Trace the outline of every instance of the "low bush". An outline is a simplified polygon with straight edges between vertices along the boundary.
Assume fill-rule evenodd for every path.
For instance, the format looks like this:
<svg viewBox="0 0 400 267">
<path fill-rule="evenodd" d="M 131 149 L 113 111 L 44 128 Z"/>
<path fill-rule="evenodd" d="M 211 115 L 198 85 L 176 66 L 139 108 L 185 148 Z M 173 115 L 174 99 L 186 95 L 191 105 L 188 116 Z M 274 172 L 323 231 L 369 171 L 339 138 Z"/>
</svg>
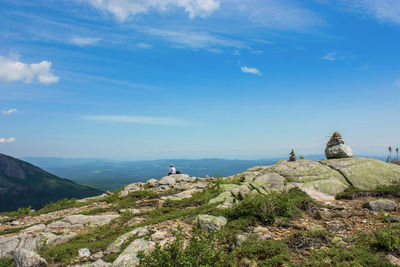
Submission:
<svg viewBox="0 0 400 267">
<path fill-rule="evenodd" d="M 239 233 L 249 232 L 251 227 L 255 225 L 256 221 L 253 217 L 244 217 L 234 220 L 229 220 L 225 226 L 221 231 L 221 237 L 220 241 L 227 245 L 229 245 L 233 243 L 235 234 L 241 234 Z"/>
<path fill-rule="evenodd" d="M 238 266 L 242 266 L 247 263 L 251 262 L 254 264 L 248 266 L 282 266 L 289 261 L 289 253 L 286 248 L 285 244 L 277 241 L 271 240 L 247 240 L 241 247 L 237 248 L 231 252 L 230 257 L 230 261 L 234 263 L 234 265 Z"/>
<path fill-rule="evenodd" d="M 44 207 L 37 211 L 35 215 L 38 215 L 55 211 L 71 208 L 83 206 L 88 204 L 84 202 L 77 202 L 75 198 L 70 199 L 66 198 L 55 202 L 47 203 Z"/>
<path fill-rule="evenodd" d="M 400 182 L 397 182 L 390 185 L 382 185 L 378 186 L 373 190 L 361 190 L 355 187 L 350 187 L 344 190 L 345 191 L 336 195 L 336 199 L 351 199 L 349 200 L 355 199 L 361 197 L 382 196 L 390 196 L 400 198 Z"/>
<path fill-rule="evenodd" d="M 162 249 L 157 243 L 155 250 L 146 255 L 142 252 L 138 252 L 138 256 L 140 261 L 140 266 L 195 266 L 224 266 L 224 260 L 225 256 L 224 252 L 216 247 L 216 234 L 213 232 L 209 233 L 205 231 L 195 228 L 191 237 L 186 247 L 184 246 L 185 238 L 181 231 L 175 234 L 175 239 L 172 243 L 167 245 Z"/>
<path fill-rule="evenodd" d="M 371 243 L 372 247 L 383 250 L 389 252 L 396 251 L 394 250 L 400 249 L 400 227 L 398 226 L 393 226 L 395 227 L 383 228 L 382 228 L 373 232 L 373 238 Z"/>
<path fill-rule="evenodd" d="M 81 212 L 80 213 L 80 214 L 85 215 L 94 215 L 102 213 L 110 210 L 110 208 L 96 208 L 89 210 L 85 210 Z"/>
<path fill-rule="evenodd" d="M 348 199 L 350 200 L 365 196 L 370 196 L 375 195 L 370 192 L 364 191 L 352 186 L 347 188 L 341 193 L 338 193 L 335 198 L 338 200 L 343 199 Z"/>
<path fill-rule="evenodd" d="M 307 206 L 306 203 L 313 201 L 304 192 L 297 188 L 294 188 L 288 191 L 278 192 L 273 191 L 267 195 L 256 195 L 252 194 L 248 195 L 239 203 L 226 211 L 228 217 L 232 219 L 237 219 L 243 217 L 252 217 L 264 224 L 269 224 L 274 222 L 276 218 L 281 217 L 291 218 L 301 213 L 301 207 Z"/>
<path fill-rule="evenodd" d="M 24 207 L 18 208 L 18 210 L 17 211 L 5 212 L 1 213 L 1 215 L 6 216 L 10 218 L 18 218 L 30 215 L 32 213 L 32 209 L 29 205 L 28 207 Z"/>
<path fill-rule="evenodd" d="M 27 228 L 29 227 L 27 226 L 24 227 L 10 228 L 0 231 L 0 235 L 4 235 L 18 232 Z"/>
<path fill-rule="evenodd" d="M 164 205 L 166 207 L 184 208 L 189 207 L 194 207 L 204 205 L 208 203 L 211 199 L 216 197 L 219 193 L 218 189 L 215 187 L 211 187 L 201 192 L 197 192 L 191 196 L 193 197 L 180 200 L 167 200 Z"/>
<path fill-rule="evenodd" d="M 301 266 L 314 266 L 329 267 L 333 266 L 337 267 L 352 266 L 363 266 L 378 267 L 392 266 L 386 259 L 380 256 L 370 252 L 369 250 L 357 247 L 347 249 L 332 247 L 334 248 L 330 248 L 320 249 L 313 252 L 302 262 Z"/>
<path fill-rule="evenodd" d="M 158 194 L 155 192 L 151 190 L 136 190 L 138 191 L 134 191 L 130 193 L 129 193 L 128 197 L 136 199 L 136 200 L 141 199 L 147 199 L 156 198 L 161 194 Z"/>
<path fill-rule="evenodd" d="M 321 231 L 300 231 L 293 234 L 289 237 L 287 238 L 286 242 L 288 247 L 293 250 L 309 250 L 322 247 L 323 246 L 329 246 L 331 242 L 329 238 L 333 235 L 328 232 L 323 230 L 319 230 Z"/>
<path fill-rule="evenodd" d="M 46 246 L 42 248 L 39 254 L 46 259 L 49 264 L 55 263 L 59 264 L 56 266 L 70 266 L 72 261 L 78 254 L 79 249 L 84 248 L 88 248 L 93 253 L 103 251 L 118 237 L 126 232 L 126 229 L 122 227 L 119 227 L 119 221 L 114 223 L 97 227 L 91 232 L 84 234 L 78 236 L 72 239 L 68 242 L 55 246 Z"/>
<path fill-rule="evenodd" d="M 384 196 L 391 196 L 399 198 L 400 196 L 400 182 L 398 182 L 391 185 L 382 185 L 377 187 L 374 191 L 378 193 L 379 195 Z"/>
<path fill-rule="evenodd" d="M 13 267 L 14 265 L 14 260 L 10 258 L 0 258 L 0 267 Z"/>
</svg>

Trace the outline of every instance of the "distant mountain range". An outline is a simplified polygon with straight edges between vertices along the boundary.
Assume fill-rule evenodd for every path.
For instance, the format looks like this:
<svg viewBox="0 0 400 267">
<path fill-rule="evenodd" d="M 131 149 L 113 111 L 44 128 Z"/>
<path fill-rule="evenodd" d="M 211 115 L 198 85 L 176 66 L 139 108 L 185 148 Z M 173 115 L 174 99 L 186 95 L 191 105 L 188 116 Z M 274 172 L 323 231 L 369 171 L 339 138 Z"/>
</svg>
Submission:
<svg viewBox="0 0 400 267">
<path fill-rule="evenodd" d="M 133 182 L 145 181 L 151 178 L 158 179 L 168 174 L 170 164 L 173 163 L 177 169 L 192 176 L 203 177 L 207 175 L 212 176 L 216 175 L 227 176 L 244 171 L 249 168 L 260 164 L 265 165 L 270 165 L 283 158 L 275 158 L 255 160 L 237 160 L 215 159 L 198 159 L 194 160 L 188 159 L 169 159 L 157 160 L 135 161 L 120 161 L 101 159 L 74 158 L 70 159 L 58 158 L 45 158 L 25 157 L 23 159 L 33 163 L 48 171 L 61 177 L 65 177 L 79 183 L 94 186 L 103 190 L 112 190 Z M 323 155 L 312 155 L 306 157 L 307 159 L 318 160 L 326 157 Z"/>
<path fill-rule="evenodd" d="M 101 190 L 77 184 L 67 179 L 62 179 L 35 166 L 27 162 L 2 154 L 0 154 L 0 211 L 8 211 L 15 210 L 21 207 L 31 206 L 33 208 L 38 209 L 50 202 L 59 200 L 65 198 L 82 198 L 102 194 Z"/>
<path fill-rule="evenodd" d="M 32 163 L 56 175 L 70 179 L 78 183 L 92 186 L 104 190 L 113 190 L 133 182 L 143 182 L 151 178 L 158 179 L 168 174 L 170 164 L 173 163 L 177 169 L 192 176 L 203 177 L 206 175 L 212 176 L 216 175 L 227 176 L 242 172 L 249 168 L 260 164 L 265 165 L 270 165 L 283 158 L 274 158 L 254 160 L 231 160 L 214 158 L 214 159 L 170 159 L 137 161 L 122 161 L 91 158 L 52 158 L 24 157 L 23 159 Z M 325 159 L 325 155 L 306 155 L 305 159 L 316 160 Z M 378 157 L 370 156 L 368 157 L 385 160 L 385 157 Z"/>
</svg>

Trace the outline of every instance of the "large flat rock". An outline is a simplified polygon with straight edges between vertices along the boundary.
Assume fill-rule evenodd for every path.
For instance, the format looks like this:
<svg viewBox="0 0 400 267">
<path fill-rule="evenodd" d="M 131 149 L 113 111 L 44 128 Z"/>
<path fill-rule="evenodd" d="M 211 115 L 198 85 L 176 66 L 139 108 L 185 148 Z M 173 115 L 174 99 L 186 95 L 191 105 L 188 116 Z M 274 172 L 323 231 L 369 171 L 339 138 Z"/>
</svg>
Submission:
<svg viewBox="0 0 400 267">
<path fill-rule="evenodd" d="M 89 224 L 98 226 L 110 223 L 113 219 L 115 219 L 119 217 L 119 215 L 113 214 L 106 214 L 104 215 L 71 215 L 66 217 L 61 221 L 68 223 L 72 225 L 85 225 Z"/>
<path fill-rule="evenodd" d="M 122 252 L 114 262 L 112 266 L 117 267 L 131 267 L 138 266 L 139 264 L 139 259 L 137 258 L 137 254 L 139 251 L 148 252 L 154 248 L 154 242 L 143 239 L 136 239 Z"/>
<path fill-rule="evenodd" d="M 298 160 L 293 162 L 285 160 L 281 160 L 276 163 L 271 169 L 287 179 L 289 183 L 290 182 L 298 182 L 302 183 L 314 181 L 319 180 L 323 180 L 331 178 L 336 178 L 342 180 L 346 182 L 342 175 L 336 171 L 331 168 L 316 161 L 308 160 Z"/>
<path fill-rule="evenodd" d="M 30 251 L 34 251 L 40 247 L 43 243 L 39 235 L 32 235 L 24 233 L 22 233 L 9 237 L 0 237 L 0 258 L 5 257 L 13 257 L 15 253 L 18 249 L 25 249 Z"/>
<path fill-rule="evenodd" d="M 400 166 L 391 163 L 387 163 L 379 160 L 367 158 L 343 158 L 341 159 L 334 159 L 319 161 L 323 164 L 327 165 L 343 174 L 347 178 L 351 184 L 360 189 L 365 190 L 371 190 L 375 189 L 378 185 L 388 185 L 394 182 L 400 182 Z"/>
<path fill-rule="evenodd" d="M 270 168 L 285 178 L 287 184 L 290 185 L 290 184 L 305 188 L 312 188 L 320 192 L 333 196 L 344 191 L 350 184 L 346 180 L 339 172 L 326 165 L 320 163 L 320 162 L 308 160 L 299 160 L 292 162 L 285 160 L 281 160 Z"/>
</svg>

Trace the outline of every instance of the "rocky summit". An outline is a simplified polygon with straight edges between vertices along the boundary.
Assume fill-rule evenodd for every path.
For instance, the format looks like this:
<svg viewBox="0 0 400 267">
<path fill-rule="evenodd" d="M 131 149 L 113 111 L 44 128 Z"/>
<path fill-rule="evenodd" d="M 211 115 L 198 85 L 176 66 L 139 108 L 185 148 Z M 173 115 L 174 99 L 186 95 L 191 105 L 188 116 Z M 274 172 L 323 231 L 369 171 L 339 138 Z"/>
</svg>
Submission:
<svg viewBox="0 0 400 267">
<path fill-rule="evenodd" d="M 0 266 L 232 266 L 342 266 L 393 266 L 399 263 L 400 247 L 400 166 L 368 158 L 345 157 L 318 161 L 304 160 L 282 160 L 271 166 L 256 166 L 236 175 L 220 178 L 203 178 L 180 174 L 163 177 L 159 180 L 151 179 L 144 183 L 129 184 L 119 191 L 84 199 L 61 202 L 37 211 L 0 213 Z M 343 145 L 337 135 L 332 146 Z"/>
</svg>

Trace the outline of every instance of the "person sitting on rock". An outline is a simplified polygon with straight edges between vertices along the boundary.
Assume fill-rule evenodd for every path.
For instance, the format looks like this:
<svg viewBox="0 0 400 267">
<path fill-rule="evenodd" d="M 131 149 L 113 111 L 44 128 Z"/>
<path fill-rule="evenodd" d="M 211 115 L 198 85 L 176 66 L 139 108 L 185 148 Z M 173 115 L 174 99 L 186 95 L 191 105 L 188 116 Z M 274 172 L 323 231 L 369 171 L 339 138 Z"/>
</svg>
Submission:
<svg viewBox="0 0 400 267">
<path fill-rule="evenodd" d="M 177 173 L 176 169 L 174 168 L 173 164 L 171 164 L 169 173 L 168 174 L 168 175 L 172 175 Z"/>
<path fill-rule="evenodd" d="M 176 170 L 173 165 L 172 163 L 171 166 L 170 170 L 168 174 L 168 176 L 170 175 L 179 174 L 183 174 L 181 172 Z"/>
</svg>

